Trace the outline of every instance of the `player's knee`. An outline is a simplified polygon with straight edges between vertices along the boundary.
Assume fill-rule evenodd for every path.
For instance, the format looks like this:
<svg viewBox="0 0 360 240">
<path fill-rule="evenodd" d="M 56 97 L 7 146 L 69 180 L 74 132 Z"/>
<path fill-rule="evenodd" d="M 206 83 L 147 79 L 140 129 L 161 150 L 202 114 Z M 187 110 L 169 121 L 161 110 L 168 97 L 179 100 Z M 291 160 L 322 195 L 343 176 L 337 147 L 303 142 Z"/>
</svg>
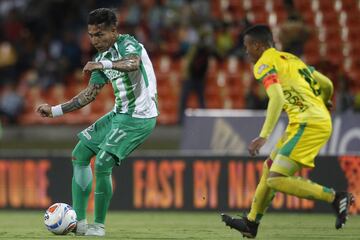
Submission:
<svg viewBox="0 0 360 240">
<path fill-rule="evenodd" d="M 279 185 L 279 183 L 280 185 L 284 176 L 285 178 L 285 176 L 278 174 L 274 172 L 270 172 L 270 174 L 266 181 L 267 186 L 275 190 L 277 190 Z"/>
<path fill-rule="evenodd" d="M 265 160 L 264 164 L 264 168 L 270 169 L 273 163 L 273 160 L 270 158 L 269 158 Z"/>
<path fill-rule="evenodd" d="M 97 154 L 95 162 L 95 174 L 97 175 L 101 174 L 102 175 L 111 175 L 113 166 L 114 166 L 116 161 L 114 156 L 111 154 L 105 151 L 102 150 Z"/>
<path fill-rule="evenodd" d="M 277 182 L 275 179 L 275 182 L 273 177 L 268 177 L 266 181 L 267 186 L 273 189 L 276 189 Z"/>
<path fill-rule="evenodd" d="M 263 164 L 263 170 L 262 175 L 266 177 L 268 176 L 271 166 L 273 162 L 273 161 L 269 158 L 265 160 Z"/>
<path fill-rule="evenodd" d="M 88 148 L 87 146 L 80 141 L 79 141 L 73 150 L 71 155 L 72 163 L 77 165 L 86 166 L 90 164 L 91 157 L 95 154 Z"/>
<path fill-rule="evenodd" d="M 268 176 L 270 171 L 271 163 L 272 165 L 272 160 L 270 158 L 266 159 L 263 163 L 263 169 L 261 177 L 262 179 L 265 178 L 265 180 Z"/>
</svg>

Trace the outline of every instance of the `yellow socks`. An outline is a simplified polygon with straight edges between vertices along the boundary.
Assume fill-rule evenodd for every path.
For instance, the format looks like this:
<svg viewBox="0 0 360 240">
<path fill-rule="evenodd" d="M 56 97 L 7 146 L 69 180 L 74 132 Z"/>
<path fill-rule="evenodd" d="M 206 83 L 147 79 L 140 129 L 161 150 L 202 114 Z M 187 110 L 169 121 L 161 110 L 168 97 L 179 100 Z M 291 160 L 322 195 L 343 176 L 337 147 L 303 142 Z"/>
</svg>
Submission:
<svg viewBox="0 0 360 240">
<path fill-rule="evenodd" d="M 267 184 L 267 180 L 269 173 L 269 169 L 272 163 L 272 159 L 269 159 L 264 162 L 262 176 L 258 185 L 257 186 L 255 194 L 252 202 L 251 209 L 247 217 L 250 221 L 254 221 L 259 222 L 274 196 L 274 190 L 271 189 Z"/>
<path fill-rule="evenodd" d="M 277 191 L 296 196 L 300 198 L 304 198 L 314 200 L 320 200 L 325 201 L 330 203 L 334 200 L 335 194 L 335 190 L 320 185 L 309 180 L 299 177 L 289 177 L 283 176 L 285 177 L 272 177 L 267 179 L 268 186 Z"/>
<path fill-rule="evenodd" d="M 275 191 L 277 191 L 296 196 L 300 198 L 315 200 L 320 200 L 332 203 L 335 197 L 335 192 L 334 190 L 318 184 L 306 179 L 300 177 L 290 176 L 289 177 L 285 176 L 273 177 L 269 178 L 269 170 L 273 161 L 269 159 L 264 162 L 262 175 L 259 183 L 257 186 L 255 194 L 252 203 L 250 212 L 247 216 L 248 220 L 252 221 L 259 222 L 270 204 L 274 196 Z"/>
</svg>

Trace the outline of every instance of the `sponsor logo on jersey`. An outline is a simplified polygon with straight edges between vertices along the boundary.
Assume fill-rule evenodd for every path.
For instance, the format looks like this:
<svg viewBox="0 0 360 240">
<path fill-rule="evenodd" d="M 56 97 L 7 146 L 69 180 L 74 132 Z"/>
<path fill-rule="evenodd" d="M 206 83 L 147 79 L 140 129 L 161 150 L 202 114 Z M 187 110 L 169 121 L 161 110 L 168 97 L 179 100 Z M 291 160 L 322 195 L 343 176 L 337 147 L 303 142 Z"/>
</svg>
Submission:
<svg viewBox="0 0 360 240">
<path fill-rule="evenodd" d="M 125 74 L 125 73 L 115 70 L 109 69 L 107 69 L 103 71 L 107 78 L 111 80 L 113 80 L 124 76 Z"/>
<path fill-rule="evenodd" d="M 263 64 L 259 66 L 257 73 L 260 74 L 266 69 L 269 68 L 269 65 L 265 64 Z"/>
<path fill-rule="evenodd" d="M 127 45 L 125 49 L 126 49 L 126 52 L 132 52 L 136 51 L 136 49 L 132 44 L 128 44 L 130 45 Z"/>
</svg>

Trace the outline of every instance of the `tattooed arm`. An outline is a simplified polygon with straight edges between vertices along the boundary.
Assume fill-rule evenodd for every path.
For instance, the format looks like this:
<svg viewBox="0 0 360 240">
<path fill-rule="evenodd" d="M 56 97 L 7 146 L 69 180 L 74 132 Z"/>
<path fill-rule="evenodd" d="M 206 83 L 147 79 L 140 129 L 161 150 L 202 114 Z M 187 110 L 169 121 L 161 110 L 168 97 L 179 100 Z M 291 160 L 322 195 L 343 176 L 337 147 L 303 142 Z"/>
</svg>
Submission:
<svg viewBox="0 0 360 240">
<path fill-rule="evenodd" d="M 129 55 L 124 58 L 118 61 L 113 62 L 113 69 L 123 72 L 130 72 L 139 69 L 140 65 L 140 57 L 137 55 Z"/>
<path fill-rule="evenodd" d="M 64 113 L 70 112 L 81 108 L 85 106 L 94 100 L 102 88 L 103 88 L 104 84 L 90 84 L 76 96 L 69 101 L 63 104 L 61 104 L 62 109 Z"/>
<path fill-rule="evenodd" d="M 133 54 L 131 54 L 121 59 L 116 61 L 112 61 L 111 63 L 112 67 L 110 68 L 123 72 L 130 72 L 139 69 L 140 65 L 140 56 Z M 84 72 L 88 72 L 89 73 L 95 70 L 101 70 L 105 68 L 101 62 L 95 62 L 89 61 L 85 66 L 83 70 Z M 107 60 L 108 61 L 110 62 L 111 61 Z"/>
<path fill-rule="evenodd" d="M 81 108 L 85 106 L 94 100 L 102 88 L 103 88 L 104 84 L 92 84 L 90 83 L 87 87 L 69 101 L 65 103 L 57 105 L 58 106 L 53 107 L 48 104 L 43 104 L 39 106 L 38 106 L 36 111 L 43 117 L 53 117 L 62 115 L 63 114 L 74 111 Z M 61 114 L 56 114 L 59 113 L 59 110 Z M 55 116 L 54 115 L 54 110 L 55 112 Z"/>
</svg>

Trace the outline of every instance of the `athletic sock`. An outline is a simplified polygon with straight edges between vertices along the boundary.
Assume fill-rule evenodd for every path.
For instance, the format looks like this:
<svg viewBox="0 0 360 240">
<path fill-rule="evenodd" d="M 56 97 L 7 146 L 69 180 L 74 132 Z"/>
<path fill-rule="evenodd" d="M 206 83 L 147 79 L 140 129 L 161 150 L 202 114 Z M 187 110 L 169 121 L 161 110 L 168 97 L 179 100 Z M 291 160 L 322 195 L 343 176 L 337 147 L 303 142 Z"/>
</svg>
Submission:
<svg viewBox="0 0 360 240">
<path fill-rule="evenodd" d="M 93 175 L 92 176 L 92 171 L 90 165 L 90 161 L 94 153 L 80 141 L 76 146 L 73 151 L 72 155 L 73 159 L 73 167 L 72 190 L 72 199 L 73 203 L 72 204 L 74 209 L 77 214 L 77 221 L 81 220 L 86 219 L 86 208 L 87 210 L 89 196 L 91 192 Z"/>
<path fill-rule="evenodd" d="M 94 222 L 104 224 L 105 222 L 105 218 L 112 196 L 112 184 L 111 175 L 101 174 L 97 173 L 96 176 L 96 180 L 95 199 L 95 203 Z"/>
<path fill-rule="evenodd" d="M 249 214 L 247 216 L 248 220 L 258 222 L 260 221 L 263 215 L 274 197 L 274 190 L 272 189 L 268 186 L 266 181 L 268 177 L 269 173 L 269 169 L 272 163 L 272 159 L 268 159 L 268 160 L 264 162 L 262 174 L 259 184 L 257 186 L 256 191 L 254 196 Z"/>
<path fill-rule="evenodd" d="M 88 166 L 79 166 L 75 164 L 74 164 L 73 168 L 74 170 L 74 174 L 72 180 L 72 186 L 73 206 L 74 209 L 77 214 L 77 219 L 80 220 L 86 219 L 86 211 L 88 203 L 89 196 L 91 192 L 92 186 L 92 178 L 93 180 L 91 168 L 88 164 Z"/>
<path fill-rule="evenodd" d="M 110 202 L 113 192 L 112 181 L 112 177 L 111 175 L 113 166 L 115 165 L 115 161 L 112 155 L 102 150 L 98 154 L 95 162 L 95 166 L 96 186 L 94 195 L 95 201 L 94 222 L 98 223 L 103 224 L 105 223 L 105 219 Z"/>
</svg>

